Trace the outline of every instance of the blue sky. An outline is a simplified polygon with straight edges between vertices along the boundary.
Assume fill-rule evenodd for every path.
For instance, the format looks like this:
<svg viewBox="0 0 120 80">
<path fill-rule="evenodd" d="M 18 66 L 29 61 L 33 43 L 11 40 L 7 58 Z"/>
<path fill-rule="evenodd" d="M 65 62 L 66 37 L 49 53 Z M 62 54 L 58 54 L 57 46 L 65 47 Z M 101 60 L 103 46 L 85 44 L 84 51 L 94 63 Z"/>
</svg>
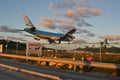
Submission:
<svg viewBox="0 0 120 80">
<path fill-rule="evenodd" d="M 23 29 L 25 26 L 23 20 L 23 15 L 28 15 L 29 17 L 37 28 L 50 31 L 60 32 L 64 32 L 66 31 L 61 31 L 60 24 L 61 23 L 55 23 L 55 21 L 52 29 L 51 26 L 46 26 L 45 23 L 43 24 L 44 19 L 48 19 L 49 18 L 53 20 L 53 19 L 63 20 L 74 21 L 73 25 L 72 23 L 71 25 L 76 27 L 76 23 L 78 23 L 78 21 L 76 22 L 75 22 L 76 20 L 72 17 L 63 15 L 67 10 L 72 11 L 76 11 L 76 9 L 79 9 L 80 5 L 83 5 L 84 3 L 84 8 L 82 9 L 88 10 L 93 10 L 98 11 L 99 15 L 95 15 L 95 13 L 90 13 L 90 17 L 88 12 L 87 16 L 88 15 L 87 17 L 79 16 L 81 15 L 77 16 L 81 20 L 79 21 L 82 24 L 79 25 L 85 25 L 83 26 L 77 26 L 78 30 L 79 29 L 78 33 L 75 34 L 78 41 L 83 41 L 83 40 L 87 41 L 92 42 L 96 41 L 97 42 L 105 38 L 107 38 L 111 40 L 120 40 L 120 26 L 120 11 L 119 9 L 120 5 L 120 0 L 0 0 L 0 26 L 1 26 L 5 25 L 11 27 L 9 28 Z M 1 31 L 0 36 L 6 36 L 4 37 L 11 36 L 20 37 L 24 38 L 24 37 L 18 33 L 14 33 L 2 32 Z M 72 8 L 65 3 L 68 2 L 72 1 L 77 4 L 76 5 L 72 4 Z M 64 29 L 69 30 L 69 27 L 67 26 L 62 29 L 62 30 Z M 87 34 L 95 34 L 92 36 L 87 36 Z M 25 39 L 34 40 L 30 38 L 29 38 L 25 38 Z M 79 31 L 83 31 L 83 30 L 87 32 L 85 33 L 84 31 L 83 33 Z M 93 26 L 88 26 L 87 24 L 89 24 Z M 82 3 L 79 4 L 78 1 Z M 67 6 L 67 7 L 65 6 L 66 4 Z M 76 17 L 75 14 L 74 17 Z M 85 23 L 82 23 L 83 21 Z M 90 5 L 90 9 L 89 8 Z M 56 26 L 57 24 L 57 28 Z M 87 25 L 87 27 L 85 26 Z M 58 27 L 59 25 L 59 29 Z M 70 28 L 72 28 L 71 26 Z M 74 7 L 76 8 L 73 8 Z M 47 29 L 48 28 L 50 29 Z"/>
</svg>

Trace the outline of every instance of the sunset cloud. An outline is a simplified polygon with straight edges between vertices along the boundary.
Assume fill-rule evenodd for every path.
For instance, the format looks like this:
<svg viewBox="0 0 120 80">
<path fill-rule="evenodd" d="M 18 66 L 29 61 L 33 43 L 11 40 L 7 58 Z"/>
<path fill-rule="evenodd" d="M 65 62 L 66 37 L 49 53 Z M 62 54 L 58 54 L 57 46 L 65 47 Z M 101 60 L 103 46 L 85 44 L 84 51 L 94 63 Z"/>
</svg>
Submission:
<svg viewBox="0 0 120 80">
<path fill-rule="evenodd" d="M 55 29 L 55 25 L 51 22 L 47 21 L 42 21 L 39 23 L 43 26 L 53 29 Z"/>
<path fill-rule="evenodd" d="M 95 34 L 91 32 L 85 28 L 82 27 L 92 27 L 93 25 L 87 21 L 85 20 L 88 18 L 97 17 L 95 16 L 100 16 L 102 13 L 102 11 L 94 7 L 94 4 L 90 3 L 89 2 L 91 1 L 81 0 L 67 0 L 63 1 L 60 1 L 56 3 L 50 3 L 49 5 L 49 9 L 54 10 L 55 13 L 56 11 L 55 16 L 54 18 L 48 17 L 41 17 L 41 19 L 40 24 L 45 27 L 55 30 L 58 29 L 65 33 L 72 29 L 72 28 L 76 28 L 77 29 L 76 34 L 81 34 L 86 36 L 87 37 L 95 37 Z"/>
<path fill-rule="evenodd" d="M 116 40 L 120 40 L 120 35 L 104 35 L 106 36 L 101 36 L 98 38 L 106 39 L 112 41 Z"/>
<path fill-rule="evenodd" d="M 45 17 L 41 17 L 42 22 L 43 21 L 50 22 L 54 22 L 64 24 L 73 24 L 73 21 L 71 20 L 66 20 L 55 18 Z"/>
<path fill-rule="evenodd" d="M 66 29 L 64 28 L 65 26 L 65 24 L 67 28 L 69 24 L 69 26 L 73 25 L 73 21 L 71 20 L 66 20 L 55 18 L 45 17 L 41 17 L 40 25 L 41 23 L 41 25 L 52 29 L 59 28 L 61 29 L 62 28 Z M 73 28 L 68 27 L 71 29 Z"/>
<path fill-rule="evenodd" d="M 77 38 L 73 40 L 72 43 L 86 43 L 86 40 L 79 38 Z"/>
<path fill-rule="evenodd" d="M 81 18 L 88 17 L 98 16 L 103 13 L 101 11 L 94 8 L 82 7 L 80 7 L 74 10 L 66 10 L 66 11 L 64 15 L 66 17 L 71 18 L 69 19 L 80 20 Z"/>
</svg>

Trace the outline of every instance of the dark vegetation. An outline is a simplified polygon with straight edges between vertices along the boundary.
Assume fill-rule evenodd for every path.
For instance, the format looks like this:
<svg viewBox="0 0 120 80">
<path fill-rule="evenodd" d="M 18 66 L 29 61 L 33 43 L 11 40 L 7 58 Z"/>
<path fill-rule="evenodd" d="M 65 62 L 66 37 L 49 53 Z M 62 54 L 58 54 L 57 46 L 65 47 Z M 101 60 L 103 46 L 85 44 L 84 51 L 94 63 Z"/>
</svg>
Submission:
<svg viewBox="0 0 120 80">
<path fill-rule="evenodd" d="M 48 57 L 56 57 L 54 56 L 61 58 L 67 58 L 71 59 L 75 57 L 77 61 L 78 60 L 82 60 L 81 59 L 83 56 L 85 61 L 86 59 L 86 55 L 90 53 L 85 53 L 88 52 L 93 53 L 94 59 L 96 62 L 99 62 L 100 54 L 99 55 L 100 51 L 100 48 L 94 48 L 87 46 L 84 48 L 80 48 L 80 47 L 78 48 L 74 51 L 64 51 L 66 50 L 62 51 L 59 50 L 57 51 L 53 49 L 43 47 L 42 53 L 44 54 L 41 56 Z M 120 48 L 118 47 L 112 47 L 108 48 L 105 46 L 104 45 L 101 49 L 101 54 L 102 52 L 101 56 L 102 62 L 111 63 L 115 63 L 120 64 L 120 53 L 119 55 L 120 51 Z M 25 54 L 26 52 L 26 43 L 17 42 L 13 41 L 6 41 L 5 39 L 1 39 L 0 42 L 0 44 L 3 44 L 3 53 L 10 53 Z M 106 54 L 106 52 L 110 53 L 112 54 Z"/>
<path fill-rule="evenodd" d="M 6 45 L 7 45 L 7 49 L 8 49 L 17 50 L 15 49 L 21 50 L 25 50 L 26 48 L 26 43 L 17 42 L 13 41 L 9 41 L 4 39 L 0 39 L 0 44 L 3 44 L 3 49 L 5 50 L 6 49 Z M 120 48 L 118 47 L 113 46 L 108 48 L 106 45 L 101 48 L 102 49 L 102 53 L 108 52 L 111 53 L 120 53 Z M 75 50 L 79 51 L 83 50 L 81 51 L 88 51 L 94 53 L 99 53 L 100 52 L 100 48 L 98 47 L 99 48 L 95 48 L 87 46 L 84 48 L 82 48 L 80 47 Z M 44 50 L 48 50 L 48 48 L 43 47 Z M 49 50 L 51 50 L 50 47 Z M 52 50 L 53 50 L 53 49 L 52 48 Z"/>
<path fill-rule="evenodd" d="M 0 42 L 0 44 L 4 45 L 3 46 L 3 51 L 4 53 L 6 49 L 17 50 L 17 49 L 20 50 L 25 50 L 26 48 L 26 44 L 24 43 L 17 42 L 13 41 L 9 41 L 4 39 L 1 39 Z"/>
</svg>

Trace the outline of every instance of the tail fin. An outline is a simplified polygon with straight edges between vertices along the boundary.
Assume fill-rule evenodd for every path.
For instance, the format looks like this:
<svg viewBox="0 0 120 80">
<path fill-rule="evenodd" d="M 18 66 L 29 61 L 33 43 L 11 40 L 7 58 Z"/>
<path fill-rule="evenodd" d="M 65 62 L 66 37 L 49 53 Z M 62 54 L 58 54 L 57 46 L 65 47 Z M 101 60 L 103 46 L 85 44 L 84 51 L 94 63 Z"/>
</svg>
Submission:
<svg viewBox="0 0 120 80">
<path fill-rule="evenodd" d="M 32 23 L 28 17 L 29 16 L 24 15 L 23 18 L 24 18 L 24 22 L 27 28 L 30 29 L 33 27 L 35 28 L 35 27 Z"/>
</svg>

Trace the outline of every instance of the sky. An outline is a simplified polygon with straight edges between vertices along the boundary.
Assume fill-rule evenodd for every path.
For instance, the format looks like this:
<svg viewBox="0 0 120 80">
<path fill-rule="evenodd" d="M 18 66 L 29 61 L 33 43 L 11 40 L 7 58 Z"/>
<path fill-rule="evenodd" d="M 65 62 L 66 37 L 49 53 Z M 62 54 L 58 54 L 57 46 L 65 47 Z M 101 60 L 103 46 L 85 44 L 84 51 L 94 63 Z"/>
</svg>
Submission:
<svg viewBox="0 0 120 80">
<path fill-rule="evenodd" d="M 75 34 L 74 34 L 76 37 L 73 43 L 92 42 L 98 42 L 102 40 L 107 39 L 111 41 L 119 41 L 120 39 L 120 18 L 119 13 L 120 15 L 120 8 L 119 10 L 120 4 L 120 0 L 0 0 L 0 37 L 8 38 L 12 38 L 13 40 L 13 37 L 26 40 L 29 41 L 33 41 L 35 40 L 30 37 L 27 37 L 22 35 L 22 33 L 24 34 L 28 34 L 24 32 L 17 32 L 18 29 L 23 29 L 26 27 L 23 20 L 23 15 L 27 15 L 31 20 L 33 23 L 37 28 L 37 29 L 44 30 L 51 32 L 56 32 L 65 33 L 71 29 L 74 28 L 78 29 L 77 30 Z"/>
</svg>

